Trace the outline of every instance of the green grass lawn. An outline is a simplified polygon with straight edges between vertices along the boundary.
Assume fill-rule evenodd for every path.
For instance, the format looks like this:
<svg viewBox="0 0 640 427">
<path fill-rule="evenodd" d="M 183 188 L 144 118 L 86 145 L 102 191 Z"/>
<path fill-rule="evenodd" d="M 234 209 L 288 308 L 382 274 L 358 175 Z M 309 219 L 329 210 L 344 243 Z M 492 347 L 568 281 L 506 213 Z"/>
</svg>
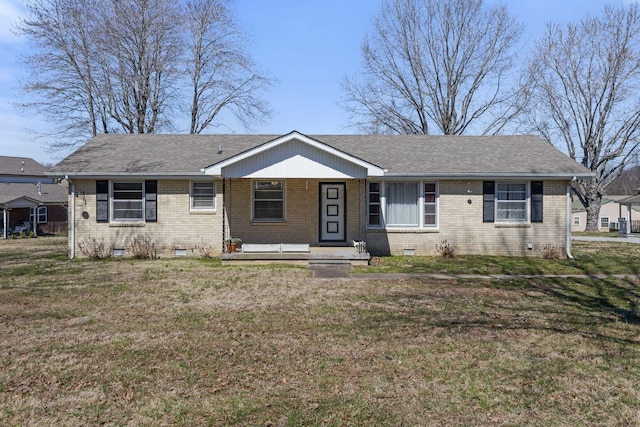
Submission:
<svg viewBox="0 0 640 427">
<path fill-rule="evenodd" d="M 640 274 L 640 245 L 628 243 L 583 241 L 573 241 L 572 246 L 572 253 L 575 259 L 552 259 L 513 257 L 481 256 L 456 256 L 452 258 L 445 258 L 438 256 L 423 257 L 418 256 L 373 257 L 370 266 L 356 269 L 357 272 L 394 273 L 440 273 L 463 274 L 504 274 L 519 275 L 580 274 Z"/>
<path fill-rule="evenodd" d="M 217 260 L 186 259 L 134 260 L 67 260 L 65 241 L 54 237 L 0 242 L 0 426 L 168 425 L 335 426 L 355 425 L 640 426 L 640 283 L 635 279 L 596 279 L 426 280 L 313 279 L 308 269 L 279 267 L 221 267 Z M 380 259 L 374 270 L 463 271 L 467 268 L 490 272 L 635 272 L 634 249 L 623 245 L 576 245 L 574 261 L 457 257 L 452 260 L 401 257 Z"/>
</svg>

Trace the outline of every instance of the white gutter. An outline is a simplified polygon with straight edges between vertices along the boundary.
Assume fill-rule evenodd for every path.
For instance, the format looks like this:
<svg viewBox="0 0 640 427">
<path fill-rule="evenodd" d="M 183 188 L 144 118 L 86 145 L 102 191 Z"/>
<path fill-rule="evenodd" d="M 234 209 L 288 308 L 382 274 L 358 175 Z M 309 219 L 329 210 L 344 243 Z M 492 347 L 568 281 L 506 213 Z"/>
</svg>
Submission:
<svg viewBox="0 0 640 427">
<path fill-rule="evenodd" d="M 571 185 L 569 182 L 566 186 L 566 254 L 569 259 L 574 259 L 574 258 L 571 252 L 571 192 Z"/>
<path fill-rule="evenodd" d="M 69 180 L 68 176 L 64 178 L 66 178 L 72 186 L 70 186 L 71 192 L 71 208 L 70 210 L 71 212 L 69 228 L 69 245 L 70 249 L 69 256 L 70 260 L 75 258 L 75 197 L 75 184 Z"/>
</svg>

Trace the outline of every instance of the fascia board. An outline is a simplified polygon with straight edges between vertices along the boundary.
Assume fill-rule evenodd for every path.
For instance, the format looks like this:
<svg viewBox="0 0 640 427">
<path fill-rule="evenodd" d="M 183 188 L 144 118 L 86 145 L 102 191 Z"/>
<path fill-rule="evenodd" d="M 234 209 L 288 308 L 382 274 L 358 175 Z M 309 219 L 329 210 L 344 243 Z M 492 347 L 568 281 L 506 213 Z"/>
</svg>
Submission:
<svg viewBox="0 0 640 427">
<path fill-rule="evenodd" d="M 459 180 L 490 180 L 513 179 L 524 179 L 553 180 L 564 181 L 576 178 L 586 179 L 593 178 L 594 174 L 544 174 L 524 173 L 520 174 L 514 173 L 502 173 L 484 174 L 480 173 L 462 174 L 434 173 L 430 174 L 386 174 L 380 178 L 389 179 L 412 179 L 421 178 L 436 179 Z"/>
<path fill-rule="evenodd" d="M 164 174 L 154 173 L 151 174 L 142 172 L 120 172 L 116 173 L 94 172 L 68 172 L 64 173 L 50 173 L 48 176 L 72 179 L 114 179 L 139 178 L 152 179 L 190 179 L 195 177 L 204 178 L 207 176 L 201 172 L 177 173 L 168 173 Z"/>
</svg>

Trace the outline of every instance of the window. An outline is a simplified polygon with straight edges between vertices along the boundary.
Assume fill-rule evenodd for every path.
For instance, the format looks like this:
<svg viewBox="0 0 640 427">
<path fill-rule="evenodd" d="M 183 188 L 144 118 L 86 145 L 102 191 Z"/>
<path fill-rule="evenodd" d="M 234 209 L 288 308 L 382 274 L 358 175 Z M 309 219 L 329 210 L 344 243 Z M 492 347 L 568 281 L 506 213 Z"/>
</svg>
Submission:
<svg viewBox="0 0 640 427">
<path fill-rule="evenodd" d="M 437 202 L 436 183 L 424 183 L 424 227 L 435 227 L 437 224 Z"/>
<path fill-rule="evenodd" d="M 418 208 L 418 182 L 394 182 L 392 183 L 386 183 L 386 224 L 390 226 L 405 226 L 416 227 L 419 225 Z"/>
<path fill-rule="evenodd" d="M 384 226 L 395 227 L 438 227 L 438 186 L 436 182 L 372 182 L 367 185 L 367 203 L 368 225 L 372 227 Z"/>
<path fill-rule="evenodd" d="M 381 219 L 380 190 L 381 184 L 376 182 L 370 182 L 368 186 L 368 224 L 371 226 L 381 226 Z"/>
<path fill-rule="evenodd" d="M 543 218 L 544 186 L 542 181 L 535 181 L 520 183 L 505 182 L 483 181 L 483 222 L 489 223 L 498 222 L 523 223 L 543 223 Z"/>
<path fill-rule="evenodd" d="M 527 209 L 527 183 L 497 183 L 495 196 L 496 222 L 528 222 Z"/>
<path fill-rule="evenodd" d="M 278 181 L 254 181 L 253 196 L 253 221 L 282 221 L 285 219 L 284 210 L 284 182 L 280 180 Z"/>
<path fill-rule="evenodd" d="M 104 180 L 98 180 L 96 183 L 96 222 L 157 222 L 157 181 L 153 180 L 134 182 L 111 182 Z"/>
<path fill-rule="evenodd" d="M 580 217 L 578 216 L 574 216 L 573 219 L 573 225 L 578 226 L 580 225 Z"/>
<path fill-rule="evenodd" d="M 191 210 L 215 210 L 215 182 L 191 182 Z"/>
<path fill-rule="evenodd" d="M 609 217 L 601 217 L 600 220 L 600 228 L 609 228 Z"/>
<path fill-rule="evenodd" d="M 117 221 L 144 221 L 144 194 L 142 182 L 114 182 L 112 186 L 112 220 Z"/>
<path fill-rule="evenodd" d="M 45 206 L 39 206 L 41 207 L 34 208 L 30 208 L 30 218 L 34 219 L 34 215 L 37 223 L 47 223 L 48 220 L 47 215 L 47 207 Z"/>
</svg>

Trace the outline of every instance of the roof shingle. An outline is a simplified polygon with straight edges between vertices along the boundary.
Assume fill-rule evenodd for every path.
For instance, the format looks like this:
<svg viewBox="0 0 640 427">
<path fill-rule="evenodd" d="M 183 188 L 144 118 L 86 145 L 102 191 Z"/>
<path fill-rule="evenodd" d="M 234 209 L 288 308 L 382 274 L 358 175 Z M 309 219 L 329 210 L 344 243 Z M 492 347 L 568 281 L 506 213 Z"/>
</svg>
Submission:
<svg viewBox="0 0 640 427">
<path fill-rule="evenodd" d="M 389 176 L 504 176 L 531 175 L 565 177 L 590 175 L 589 171 L 540 138 L 528 135 L 516 136 L 441 136 L 405 135 L 308 135 L 313 139 L 386 169 Z M 133 175 L 179 176 L 200 175 L 203 168 L 227 159 L 282 136 L 278 135 L 188 135 L 184 134 L 160 135 L 105 134 L 97 136 L 50 170 L 52 175 L 85 176 Z"/>
<path fill-rule="evenodd" d="M 45 176 L 46 168 L 42 165 L 31 158 L 23 157 L 0 156 L 0 175 L 5 176 L 27 176 L 32 177 Z"/>
</svg>

